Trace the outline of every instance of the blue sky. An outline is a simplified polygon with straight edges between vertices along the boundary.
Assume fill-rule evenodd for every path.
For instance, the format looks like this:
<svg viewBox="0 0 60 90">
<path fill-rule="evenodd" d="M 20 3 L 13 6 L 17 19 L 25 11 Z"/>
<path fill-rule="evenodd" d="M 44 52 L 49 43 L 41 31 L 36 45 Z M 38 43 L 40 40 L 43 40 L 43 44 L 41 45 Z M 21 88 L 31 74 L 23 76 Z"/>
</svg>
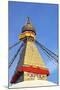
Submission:
<svg viewBox="0 0 60 90">
<path fill-rule="evenodd" d="M 9 1 L 8 6 L 10 8 L 8 8 L 9 26 L 9 46 L 13 44 L 19 40 L 18 37 L 18 36 L 21 32 L 22 25 L 23 26 L 26 22 L 26 18 L 28 15 L 31 19 L 31 21 L 36 30 L 37 36 L 36 34 L 36 39 L 41 43 L 51 50 L 52 51 L 56 53 L 57 55 L 58 53 L 58 5 L 56 4 L 44 4 L 38 3 L 40 4 L 32 3 L 26 3 L 11 1 Z M 47 67 L 49 68 L 50 72 L 50 77 L 49 75 L 48 80 L 53 82 L 58 83 L 57 75 L 58 73 L 58 68 L 56 64 L 52 64 L 55 63 L 55 62 L 50 61 L 48 57 L 42 52 L 38 46 L 36 47 L 40 50 L 38 51 L 41 52 L 42 57 Z M 12 66 L 9 70 L 9 80 L 10 80 L 13 74 L 16 67 L 17 63 L 19 59 L 19 55 L 18 55 L 15 61 Z M 19 47 L 19 46 L 18 44 L 15 48 L 10 51 L 9 52 L 9 63 L 16 52 Z"/>
</svg>

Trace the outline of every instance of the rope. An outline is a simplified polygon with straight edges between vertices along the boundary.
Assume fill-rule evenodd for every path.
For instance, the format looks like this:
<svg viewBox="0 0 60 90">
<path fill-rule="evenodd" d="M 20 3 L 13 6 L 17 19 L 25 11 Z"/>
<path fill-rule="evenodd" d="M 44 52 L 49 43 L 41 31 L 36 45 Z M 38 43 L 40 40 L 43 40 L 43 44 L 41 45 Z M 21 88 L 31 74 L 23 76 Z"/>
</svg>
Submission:
<svg viewBox="0 0 60 90">
<path fill-rule="evenodd" d="M 20 41 L 19 41 L 13 45 L 9 47 L 9 51 L 10 50 L 14 47 L 20 43 Z"/>
<path fill-rule="evenodd" d="M 41 48 L 45 54 L 46 54 L 50 61 L 52 61 L 52 59 L 55 60 L 48 54 Z M 53 64 L 56 64 L 54 61 Z"/>
<path fill-rule="evenodd" d="M 20 50 L 23 46 L 25 44 L 22 44 L 19 48 L 14 56 L 11 61 L 8 67 L 10 68 L 13 63 L 15 60 L 17 56 L 20 51 Z"/>
<path fill-rule="evenodd" d="M 52 52 L 52 53 L 50 53 L 51 51 L 48 49 L 44 47 L 46 46 L 44 46 L 37 41 L 35 41 L 45 52 L 49 55 L 57 62 L 58 62 L 58 58 L 56 57 L 57 55 Z M 53 55 L 54 55 L 54 56 L 53 57 Z M 55 57 L 55 55 L 56 55 L 56 56 Z"/>
</svg>

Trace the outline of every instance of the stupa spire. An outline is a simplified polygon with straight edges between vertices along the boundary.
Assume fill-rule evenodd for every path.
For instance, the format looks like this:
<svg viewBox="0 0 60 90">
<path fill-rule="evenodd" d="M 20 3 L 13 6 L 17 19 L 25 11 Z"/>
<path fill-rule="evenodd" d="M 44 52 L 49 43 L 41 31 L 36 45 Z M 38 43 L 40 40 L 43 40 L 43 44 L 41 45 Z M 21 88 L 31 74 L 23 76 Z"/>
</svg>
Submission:
<svg viewBox="0 0 60 90">
<path fill-rule="evenodd" d="M 32 23 L 30 22 L 30 18 L 31 17 L 27 16 L 27 24 L 28 24 Z"/>
</svg>

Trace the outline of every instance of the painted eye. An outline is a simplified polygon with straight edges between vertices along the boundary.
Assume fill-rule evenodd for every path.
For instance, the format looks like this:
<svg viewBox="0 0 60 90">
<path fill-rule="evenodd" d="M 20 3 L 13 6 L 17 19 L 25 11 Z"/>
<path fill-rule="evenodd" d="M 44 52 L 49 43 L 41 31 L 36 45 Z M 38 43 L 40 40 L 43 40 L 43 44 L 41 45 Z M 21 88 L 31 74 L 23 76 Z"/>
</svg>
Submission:
<svg viewBox="0 0 60 90">
<path fill-rule="evenodd" d="M 45 78 L 45 75 L 41 75 L 41 79 Z"/>
<path fill-rule="evenodd" d="M 40 76 L 42 75 L 38 74 L 38 78 L 42 77 Z"/>
<path fill-rule="evenodd" d="M 32 73 L 28 76 L 32 77 L 36 76 Z"/>
</svg>

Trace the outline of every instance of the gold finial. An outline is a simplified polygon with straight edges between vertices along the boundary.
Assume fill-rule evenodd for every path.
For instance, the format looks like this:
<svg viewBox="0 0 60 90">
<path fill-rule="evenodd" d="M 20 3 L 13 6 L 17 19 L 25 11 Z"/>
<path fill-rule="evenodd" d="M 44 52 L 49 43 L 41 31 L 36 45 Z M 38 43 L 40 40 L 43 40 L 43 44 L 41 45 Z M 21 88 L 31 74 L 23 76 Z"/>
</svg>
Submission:
<svg viewBox="0 0 60 90">
<path fill-rule="evenodd" d="M 30 24 L 30 18 L 31 17 L 27 16 L 27 24 Z"/>
</svg>

